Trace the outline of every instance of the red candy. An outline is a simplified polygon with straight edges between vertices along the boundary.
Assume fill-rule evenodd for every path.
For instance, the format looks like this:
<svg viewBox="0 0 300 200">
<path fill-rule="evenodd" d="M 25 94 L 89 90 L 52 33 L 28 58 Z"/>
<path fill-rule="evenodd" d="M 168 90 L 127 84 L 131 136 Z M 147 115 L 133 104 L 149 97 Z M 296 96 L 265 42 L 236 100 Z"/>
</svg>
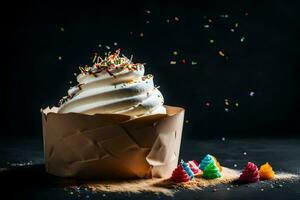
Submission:
<svg viewBox="0 0 300 200">
<path fill-rule="evenodd" d="M 183 168 L 181 164 L 179 164 L 177 168 L 174 170 L 170 179 L 175 182 L 179 183 L 181 182 L 185 182 L 189 181 L 190 177 L 189 179 L 189 176 Z"/>
<path fill-rule="evenodd" d="M 257 182 L 259 179 L 260 178 L 259 173 L 257 166 L 253 163 L 252 162 L 248 162 L 247 166 L 244 168 L 242 173 L 239 178 L 240 181 L 243 182 L 248 183 L 253 182 Z"/>
<path fill-rule="evenodd" d="M 189 161 L 188 164 L 190 168 L 193 172 L 195 175 L 199 173 L 200 171 L 198 166 L 199 166 L 198 162 L 195 160 L 191 160 L 193 161 Z"/>
</svg>

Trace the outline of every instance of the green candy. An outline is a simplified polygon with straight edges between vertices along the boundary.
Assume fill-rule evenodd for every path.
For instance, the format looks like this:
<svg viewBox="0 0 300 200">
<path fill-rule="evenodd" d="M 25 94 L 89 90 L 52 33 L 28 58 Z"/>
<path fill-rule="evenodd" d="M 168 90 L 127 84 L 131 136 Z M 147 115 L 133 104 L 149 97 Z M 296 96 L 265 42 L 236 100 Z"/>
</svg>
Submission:
<svg viewBox="0 0 300 200">
<path fill-rule="evenodd" d="M 221 176 L 221 174 L 218 167 L 213 163 L 215 162 L 211 162 L 209 165 L 206 165 L 208 166 L 204 169 L 202 177 L 206 179 L 211 179 L 220 178 Z"/>
</svg>

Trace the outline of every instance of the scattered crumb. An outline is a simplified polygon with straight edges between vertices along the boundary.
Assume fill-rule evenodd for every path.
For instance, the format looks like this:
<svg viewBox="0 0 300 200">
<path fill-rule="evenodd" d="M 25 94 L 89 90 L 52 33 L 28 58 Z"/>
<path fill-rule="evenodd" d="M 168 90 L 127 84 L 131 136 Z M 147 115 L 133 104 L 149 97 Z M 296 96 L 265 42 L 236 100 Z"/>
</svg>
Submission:
<svg viewBox="0 0 300 200">
<path fill-rule="evenodd" d="M 200 191 L 207 187 L 213 187 L 213 191 L 216 192 L 217 190 L 214 186 L 221 184 L 231 184 L 226 190 L 232 190 L 229 188 L 234 186 L 238 188 L 238 184 L 236 184 L 236 180 L 238 180 L 240 174 L 240 170 L 231 169 L 229 168 L 223 167 L 222 173 L 222 177 L 217 179 L 211 179 L 209 180 L 201 178 L 201 173 L 196 175 L 194 179 L 188 182 L 184 183 L 174 183 L 168 179 L 158 178 L 149 179 L 129 180 L 119 180 L 103 181 L 86 183 L 84 186 L 90 190 L 94 192 L 110 192 L 127 193 L 131 193 L 152 192 L 158 194 L 163 194 L 168 196 L 172 196 L 177 191 L 181 189 L 189 190 Z M 274 180 L 270 180 L 271 186 L 272 188 L 274 181 L 283 180 L 290 180 L 299 178 L 299 176 L 294 174 L 286 173 L 277 173 Z M 280 184 L 279 187 L 283 187 Z M 236 185 L 232 185 L 233 183 Z M 264 189 L 260 190 L 263 191 Z"/>
</svg>

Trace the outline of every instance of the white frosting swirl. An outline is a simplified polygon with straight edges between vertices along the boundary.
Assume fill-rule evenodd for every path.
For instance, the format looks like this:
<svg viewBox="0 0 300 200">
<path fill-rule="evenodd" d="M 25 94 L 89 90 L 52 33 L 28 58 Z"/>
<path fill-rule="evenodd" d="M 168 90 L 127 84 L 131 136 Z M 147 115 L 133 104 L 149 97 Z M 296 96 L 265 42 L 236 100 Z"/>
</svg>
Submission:
<svg viewBox="0 0 300 200">
<path fill-rule="evenodd" d="M 68 100 L 61 105 L 58 111 L 60 113 L 67 113 L 71 112 L 88 114 L 105 113 L 109 113 L 124 114 L 136 117 L 154 114 L 165 114 L 167 109 L 163 106 L 164 100 L 162 95 L 158 89 L 154 87 L 153 76 L 149 75 L 144 76 L 144 65 L 140 64 L 135 66 L 135 71 L 130 68 L 115 67 L 109 70 L 109 72 L 104 70 L 92 75 L 88 73 L 82 73 L 77 76 L 78 85 L 69 89 L 68 94 Z"/>
</svg>

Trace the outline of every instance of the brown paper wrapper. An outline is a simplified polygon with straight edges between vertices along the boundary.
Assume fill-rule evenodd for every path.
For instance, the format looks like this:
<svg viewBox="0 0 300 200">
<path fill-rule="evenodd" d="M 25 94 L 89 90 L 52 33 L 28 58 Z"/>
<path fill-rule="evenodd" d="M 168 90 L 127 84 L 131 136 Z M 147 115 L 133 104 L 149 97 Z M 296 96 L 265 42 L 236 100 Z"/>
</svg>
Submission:
<svg viewBox="0 0 300 200">
<path fill-rule="evenodd" d="M 184 108 L 165 106 L 168 114 L 161 114 L 148 116 L 132 119 L 128 115 L 110 114 L 100 114 L 90 115 L 75 113 L 58 113 L 56 108 L 42 110 L 42 117 L 44 148 L 46 171 L 51 174 L 62 177 L 69 177 L 85 179 L 124 178 L 140 178 L 163 177 L 170 177 L 173 170 L 177 166 L 181 140 L 184 115 Z"/>
</svg>

